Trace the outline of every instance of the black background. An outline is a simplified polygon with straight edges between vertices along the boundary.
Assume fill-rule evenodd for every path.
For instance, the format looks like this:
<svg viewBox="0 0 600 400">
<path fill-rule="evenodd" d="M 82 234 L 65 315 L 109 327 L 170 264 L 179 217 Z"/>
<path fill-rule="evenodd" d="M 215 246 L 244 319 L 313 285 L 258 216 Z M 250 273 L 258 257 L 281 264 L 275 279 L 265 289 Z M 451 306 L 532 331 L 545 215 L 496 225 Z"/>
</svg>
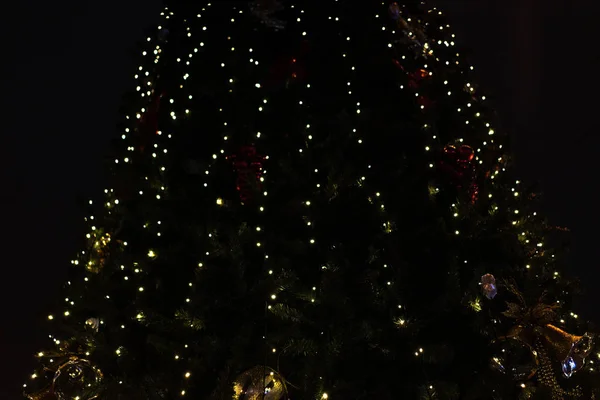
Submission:
<svg viewBox="0 0 600 400">
<path fill-rule="evenodd" d="M 0 397 L 4 399 L 18 398 L 18 390 L 32 364 L 32 355 L 44 341 L 43 318 L 57 297 L 71 259 L 83 234 L 83 211 L 77 204 L 78 199 L 94 198 L 102 188 L 102 157 L 107 151 L 110 138 L 115 136 L 121 94 L 133 84 L 135 42 L 143 39 L 144 29 L 157 21 L 162 7 L 159 0 L 105 0 L 101 2 L 66 0 L 59 2 L 22 0 L 3 9 L 0 24 L 1 103 L 0 107 L 1 157 L 0 204 L 1 226 L 0 354 L 4 360 L 0 381 Z M 448 14 L 458 41 L 473 50 L 471 58 L 478 74 L 481 88 L 495 102 L 504 130 L 511 132 L 519 172 L 526 182 L 540 182 L 544 195 L 545 213 L 553 224 L 571 228 L 573 235 L 571 262 L 573 272 L 582 278 L 587 294 L 580 311 L 582 315 L 600 321 L 600 312 L 595 306 L 600 299 L 595 283 L 600 276 L 595 255 L 600 196 L 595 177 L 599 143 L 596 126 L 599 84 L 597 47 L 599 6 L 588 0 L 437 0 L 437 4 Z"/>
</svg>

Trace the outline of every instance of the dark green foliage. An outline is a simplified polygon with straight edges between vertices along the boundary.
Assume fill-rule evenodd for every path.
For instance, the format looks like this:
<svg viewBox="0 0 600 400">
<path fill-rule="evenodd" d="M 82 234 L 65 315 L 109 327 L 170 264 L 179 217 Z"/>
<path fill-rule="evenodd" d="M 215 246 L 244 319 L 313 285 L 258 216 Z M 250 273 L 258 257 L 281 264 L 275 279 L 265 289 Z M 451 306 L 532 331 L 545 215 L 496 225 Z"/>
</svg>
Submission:
<svg viewBox="0 0 600 400">
<path fill-rule="evenodd" d="M 403 8 L 403 15 L 423 30 L 434 55 L 407 39 L 382 2 L 321 1 L 304 4 L 288 1 L 277 16 L 288 23 L 276 32 L 250 13 L 245 2 L 178 2 L 165 11 L 161 34 L 152 34 L 138 79 L 142 95 L 127 96 L 125 133 L 111 156 L 112 185 L 88 219 L 92 235 L 78 259 L 66 294 L 69 318 L 56 318 L 57 337 L 64 338 L 74 353 L 95 362 L 104 373 L 105 399 L 136 399 L 187 399 L 232 399 L 235 377 L 256 365 L 265 365 L 282 374 L 293 400 L 348 399 L 512 400 L 518 398 L 550 398 L 547 390 L 536 377 L 523 388 L 510 378 L 489 370 L 490 343 L 518 324 L 557 323 L 570 332 L 584 333 L 585 327 L 569 314 L 574 285 L 561 271 L 563 239 L 535 213 L 537 198 L 516 181 L 504 135 L 489 131 L 496 123 L 488 105 L 477 91 L 470 91 L 470 71 L 437 12 L 414 3 Z M 472 174 L 450 174 L 440 165 L 448 145 L 465 145 L 473 151 Z M 560 360 L 552 359 L 563 387 L 581 385 L 588 400 L 597 384 L 587 369 L 568 381 L 560 377 Z M 488 272 L 498 280 L 498 294 L 493 300 L 483 296 L 479 281 Z M 84 326 L 87 318 L 100 318 L 103 322 L 97 332 Z M 99 250 L 93 243 L 109 232 L 111 241 Z M 416 83 L 409 77 L 423 69 L 427 73 Z M 257 153 L 242 160 L 243 148 Z M 91 271 L 89 260 L 101 266 Z"/>
</svg>

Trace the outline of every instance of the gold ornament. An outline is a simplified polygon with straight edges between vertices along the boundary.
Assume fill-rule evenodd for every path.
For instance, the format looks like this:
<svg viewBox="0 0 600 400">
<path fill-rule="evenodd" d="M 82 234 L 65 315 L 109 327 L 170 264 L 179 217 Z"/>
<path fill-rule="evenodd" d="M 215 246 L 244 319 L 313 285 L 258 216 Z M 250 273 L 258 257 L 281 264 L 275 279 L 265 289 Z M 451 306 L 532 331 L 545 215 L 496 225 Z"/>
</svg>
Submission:
<svg viewBox="0 0 600 400">
<path fill-rule="evenodd" d="M 593 346 L 593 337 L 587 333 L 582 336 L 579 336 L 568 333 L 563 330 L 549 324 L 543 327 L 536 327 L 537 334 L 542 338 L 544 345 L 553 350 L 555 356 L 562 361 L 562 367 L 563 373 L 568 379 L 574 373 L 580 370 L 585 365 L 585 360 L 591 353 Z"/>
<path fill-rule="evenodd" d="M 87 327 L 95 332 L 98 332 L 100 324 L 100 322 L 99 318 L 88 318 L 85 323 Z"/>
<path fill-rule="evenodd" d="M 551 324 L 556 318 L 557 304 L 544 304 L 544 294 L 539 298 L 537 304 L 531 307 L 527 306 L 524 296 L 516 287 L 515 283 L 507 283 L 505 288 L 517 298 L 518 303 L 507 303 L 508 309 L 502 314 L 517 321 L 515 325 L 508 333 L 506 337 L 514 339 L 530 347 L 533 354 L 537 357 L 539 367 L 537 373 L 539 383 L 552 389 L 552 400 L 560 400 L 582 397 L 582 389 L 578 387 L 569 391 L 562 389 L 555 374 L 553 364 L 555 359 L 560 360 L 564 376 L 568 378 L 583 367 L 586 359 L 591 353 L 593 346 L 593 337 L 587 333 L 582 336 L 573 335 Z M 553 353 L 551 359 L 549 352 Z"/>
<path fill-rule="evenodd" d="M 44 389 L 38 392 L 34 393 L 25 394 L 25 397 L 30 400 L 56 400 L 56 398 L 52 391 L 52 390 L 51 386 L 49 386 Z"/>
<path fill-rule="evenodd" d="M 581 340 L 584 336 L 578 336 L 570 334 L 561 329 L 550 324 L 540 327 L 536 327 L 536 333 L 543 338 L 546 345 L 553 349 L 559 359 L 564 359 L 571 349 L 574 344 Z"/>
<path fill-rule="evenodd" d="M 283 378 L 275 371 L 268 367 L 262 366 L 256 366 L 241 374 L 237 377 L 234 383 L 234 400 L 282 400 L 286 398 L 287 394 L 287 389 Z"/>
<path fill-rule="evenodd" d="M 99 386 L 102 380 L 103 376 L 100 370 L 93 365 L 90 361 L 73 356 L 66 362 L 59 367 L 55 374 L 52 384 L 52 389 L 54 394 L 58 400 L 70 400 L 74 399 L 83 400 L 91 400 L 99 398 Z"/>
<path fill-rule="evenodd" d="M 586 333 L 582 336 L 573 335 L 551 324 L 547 324 L 540 326 L 528 326 L 518 325 L 512 328 L 507 336 L 515 338 L 533 347 L 538 338 L 544 347 L 551 350 L 555 359 L 561 360 L 563 373 L 565 377 L 569 378 L 576 372 L 583 368 L 586 359 L 591 353 L 593 346 L 593 336 Z"/>
<path fill-rule="evenodd" d="M 111 241 L 111 237 L 110 233 L 105 233 L 98 229 L 90 234 L 89 241 L 91 249 L 91 254 L 92 256 L 87 263 L 86 268 L 89 272 L 95 273 L 99 273 L 106 263 L 109 256 L 109 245 Z"/>
</svg>

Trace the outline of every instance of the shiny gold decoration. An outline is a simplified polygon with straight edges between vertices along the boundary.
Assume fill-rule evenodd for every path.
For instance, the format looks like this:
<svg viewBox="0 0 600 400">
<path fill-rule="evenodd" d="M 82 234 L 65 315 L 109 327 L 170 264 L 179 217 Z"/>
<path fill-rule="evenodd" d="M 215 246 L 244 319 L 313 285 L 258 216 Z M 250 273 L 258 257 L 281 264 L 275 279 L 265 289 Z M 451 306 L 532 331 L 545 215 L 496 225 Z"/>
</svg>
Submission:
<svg viewBox="0 0 600 400">
<path fill-rule="evenodd" d="M 543 326 L 529 326 L 517 325 L 510 330 L 507 336 L 516 338 L 532 346 L 537 338 L 542 338 L 544 345 L 548 346 L 554 350 L 558 358 L 564 359 L 571 348 L 572 344 L 578 341 L 581 336 L 572 335 L 551 324 L 547 324 Z"/>
<path fill-rule="evenodd" d="M 533 346 L 536 340 L 540 340 L 541 345 L 550 350 L 553 356 L 561 362 L 564 375 L 568 378 L 583 367 L 586 359 L 590 354 L 593 347 L 593 338 L 587 334 L 580 336 L 571 334 L 551 324 L 547 324 L 543 326 L 528 326 L 518 325 L 512 328 L 507 336 L 515 338 L 529 345 Z"/>
<path fill-rule="evenodd" d="M 91 232 L 86 235 L 88 243 L 89 257 L 85 265 L 86 269 L 90 272 L 98 274 L 101 271 L 108 260 L 110 256 L 111 248 L 114 248 L 115 244 L 118 246 L 123 246 L 124 244 L 122 240 L 115 239 L 119 234 L 123 226 L 123 221 L 121 221 L 117 227 L 109 232 L 107 232 L 102 228 L 97 227 L 92 229 Z"/>
<path fill-rule="evenodd" d="M 86 269 L 90 272 L 95 273 L 99 273 L 105 264 L 108 258 L 109 254 L 109 245 L 111 241 L 111 235 L 108 233 L 102 233 L 99 229 L 90 234 L 89 241 L 91 246 L 91 250 L 92 256 L 86 265 Z"/>
<path fill-rule="evenodd" d="M 568 333 L 563 330 L 552 325 L 549 324 L 543 327 L 536 327 L 538 335 L 543 338 L 545 345 L 553 350 L 558 359 L 563 360 L 569 356 L 573 348 L 580 344 L 581 344 L 581 349 L 577 352 L 572 352 L 576 355 L 578 359 L 584 360 L 591 352 L 592 347 L 591 342 L 591 337 L 588 335 L 579 336 Z"/>
<path fill-rule="evenodd" d="M 103 377 L 102 372 L 87 360 L 74 356 L 70 356 L 66 361 L 61 364 L 55 372 L 52 382 L 46 387 L 34 393 L 24 393 L 25 397 L 30 400 L 94 400 L 100 398 L 100 387 Z"/>
<path fill-rule="evenodd" d="M 287 389 L 283 378 L 277 372 L 266 366 L 255 366 L 238 376 L 234 383 L 234 400 L 282 400 L 286 398 L 287 394 Z"/>
<path fill-rule="evenodd" d="M 552 324 L 557 319 L 556 311 L 559 307 L 555 304 L 545 304 L 543 294 L 534 306 L 528 306 L 523 295 L 517 288 L 515 284 L 510 282 L 505 284 L 507 291 L 513 294 L 518 302 L 507 302 L 508 309 L 502 314 L 517 321 L 515 326 L 511 328 L 506 337 L 512 338 L 531 347 L 532 354 L 536 355 L 539 365 L 537 373 L 538 379 L 541 385 L 548 387 L 552 390 L 552 400 L 563 400 L 580 398 L 582 394 L 581 388 L 577 387 L 573 390 L 567 391 L 560 386 L 555 371 L 555 359 L 560 362 L 564 376 L 568 378 L 583 367 L 585 360 L 589 355 L 593 347 L 593 337 L 587 334 L 580 336 L 571 334 Z"/>
<path fill-rule="evenodd" d="M 48 387 L 38 392 L 30 394 L 25 394 L 25 397 L 30 400 L 56 400 L 56 396 L 53 393 L 51 386 Z"/>
<path fill-rule="evenodd" d="M 522 295 L 519 295 L 519 303 L 507 302 L 508 309 L 502 313 L 505 316 L 516 320 L 518 324 L 523 326 L 536 325 L 545 325 L 553 322 L 556 318 L 556 310 L 560 307 L 555 304 L 546 304 L 541 301 L 544 299 L 540 299 L 535 306 L 528 307 Z M 511 285 L 507 285 L 508 291 L 514 294 L 514 288 L 511 288 Z"/>
<path fill-rule="evenodd" d="M 148 258 L 152 260 L 155 260 L 158 256 L 158 254 L 152 249 L 150 249 L 147 254 Z"/>
<path fill-rule="evenodd" d="M 103 377 L 102 372 L 87 360 L 72 356 L 70 359 L 59 367 L 56 372 L 52 384 L 52 391 L 58 400 L 71 400 L 75 399 L 82 400 L 91 400 L 99 398 L 99 387 Z"/>
<path fill-rule="evenodd" d="M 89 329 L 95 331 L 93 332 L 98 332 L 100 325 L 100 319 L 98 318 L 92 317 L 94 318 L 88 318 L 85 323 L 87 328 Z"/>
</svg>

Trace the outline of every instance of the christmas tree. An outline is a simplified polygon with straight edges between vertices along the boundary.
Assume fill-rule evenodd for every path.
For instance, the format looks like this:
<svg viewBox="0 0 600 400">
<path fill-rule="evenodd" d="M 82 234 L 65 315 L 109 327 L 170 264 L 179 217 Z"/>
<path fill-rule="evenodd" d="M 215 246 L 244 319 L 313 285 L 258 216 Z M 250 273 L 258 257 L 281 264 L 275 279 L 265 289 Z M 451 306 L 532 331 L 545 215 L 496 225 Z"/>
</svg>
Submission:
<svg viewBox="0 0 600 400">
<path fill-rule="evenodd" d="M 274 400 L 343 399 L 591 399 L 600 394 L 600 380 L 595 373 L 594 330 L 574 314 L 571 303 L 578 286 L 564 274 L 563 230 L 549 225 L 536 211 L 539 196 L 518 180 L 511 162 L 507 136 L 497 130 L 494 112 L 473 81 L 472 69 L 440 11 L 421 3 L 326 0 L 306 2 L 264 0 L 175 3 L 165 6 L 161 22 L 144 43 L 132 93 L 126 96 L 123 122 L 109 162 L 111 187 L 89 205 L 89 229 L 56 312 L 48 317 L 51 344 L 37 355 L 37 367 L 24 387 L 27 399 L 91 400 L 202 399 Z"/>
</svg>

